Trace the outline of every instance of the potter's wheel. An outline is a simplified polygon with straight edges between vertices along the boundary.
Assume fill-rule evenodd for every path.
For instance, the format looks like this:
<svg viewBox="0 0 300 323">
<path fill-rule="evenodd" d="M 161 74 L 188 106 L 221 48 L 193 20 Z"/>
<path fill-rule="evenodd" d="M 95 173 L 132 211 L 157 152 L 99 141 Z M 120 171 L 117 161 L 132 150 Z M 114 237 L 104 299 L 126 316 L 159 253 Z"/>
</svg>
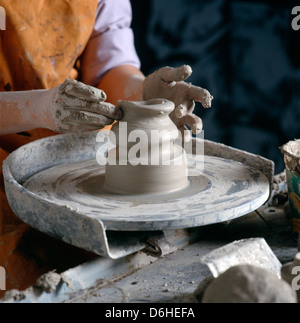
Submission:
<svg viewBox="0 0 300 323">
<path fill-rule="evenodd" d="M 91 133 L 62 135 L 43 139 L 22 147 L 10 155 L 4 163 L 4 174 L 6 190 L 9 202 L 13 210 L 21 219 L 39 230 L 60 238 L 72 244 L 83 247 L 101 254 L 105 253 L 97 240 L 99 236 L 106 241 L 103 231 L 107 230 L 126 231 L 144 231 L 174 229 L 201 226 L 230 220 L 251 212 L 261 206 L 269 198 L 269 181 L 261 172 L 249 166 L 230 160 L 205 155 L 204 169 L 191 169 L 190 174 L 190 185 L 184 190 L 167 195 L 151 196 L 124 196 L 105 193 L 103 186 L 105 168 L 98 165 L 95 157 L 98 149 L 106 150 L 107 143 L 96 143 L 97 132 Z"/>
<path fill-rule="evenodd" d="M 236 216 L 245 214 L 257 208 L 265 201 L 268 194 L 268 181 L 263 186 L 264 179 L 259 173 L 251 168 L 239 163 L 215 157 L 207 156 L 205 160 L 204 171 L 195 169 L 191 171 L 195 176 L 189 176 L 189 186 L 172 194 L 148 195 L 119 195 L 107 193 L 104 189 L 105 167 L 98 165 L 95 159 L 59 165 L 42 171 L 25 181 L 24 187 L 41 199 L 63 206 L 67 205 L 78 212 L 83 214 L 87 217 L 99 217 L 108 230 L 150 230 L 169 229 L 199 226 L 224 221 Z"/>
</svg>

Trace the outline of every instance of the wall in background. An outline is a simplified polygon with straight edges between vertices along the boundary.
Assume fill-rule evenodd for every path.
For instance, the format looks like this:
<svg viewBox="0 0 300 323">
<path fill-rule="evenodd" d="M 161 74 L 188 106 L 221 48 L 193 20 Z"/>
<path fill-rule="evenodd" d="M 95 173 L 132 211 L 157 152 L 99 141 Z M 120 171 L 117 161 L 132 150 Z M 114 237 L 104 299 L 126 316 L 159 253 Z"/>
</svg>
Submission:
<svg viewBox="0 0 300 323">
<path fill-rule="evenodd" d="M 133 20 L 132 27 L 135 34 L 136 48 L 142 63 L 142 70 L 146 75 L 163 66 L 178 66 L 188 63 L 193 69 L 193 74 L 188 81 L 208 89 L 214 97 L 212 109 L 205 110 L 197 103 L 196 112 L 203 120 L 206 139 L 216 141 L 272 159 L 275 163 L 277 173 L 284 169 L 283 159 L 278 147 L 288 141 L 300 137 L 300 31 L 293 30 L 291 24 L 293 17 L 291 13 L 293 6 L 286 1 L 178 0 L 131 0 L 133 11 Z"/>
</svg>

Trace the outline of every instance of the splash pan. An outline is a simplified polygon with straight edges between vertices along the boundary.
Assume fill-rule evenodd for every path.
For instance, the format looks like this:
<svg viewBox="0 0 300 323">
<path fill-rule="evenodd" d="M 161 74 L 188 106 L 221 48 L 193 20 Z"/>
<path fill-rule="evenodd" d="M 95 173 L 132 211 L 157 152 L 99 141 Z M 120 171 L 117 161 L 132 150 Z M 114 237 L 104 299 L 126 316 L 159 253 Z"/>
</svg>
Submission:
<svg viewBox="0 0 300 323">
<path fill-rule="evenodd" d="M 131 238 L 140 233 L 145 237 L 145 232 L 196 227 L 227 221 L 249 213 L 261 206 L 269 198 L 269 182 L 265 175 L 256 169 L 236 161 L 210 156 L 205 156 L 201 169 L 194 168 L 190 170 L 190 184 L 186 189 L 170 194 L 155 196 L 140 195 L 130 196 L 109 194 L 103 190 L 105 167 L 97 165 L 96 156 L 98 149 L 104 151 L 110 148 L 107 143 L 96 143 L 97 131 L 81 134 L 70 134 L 46 138 L 22 147 L 10 155 L 5 161 L 3 166 L 7 197 L 15 214 L 34 228 L 74 245 L 96 253 L 114 258 L 125 255 L 114 251 L 113 245 L 108 245 L 107 232 L 123 232 L 128 234 L 127 244 L 122 243 L 122 249 L 140 249 L 144 242 L 131 245 Z M 195 156 L 188 155 L 189 159 L 195 161 Z"/>
</svg>

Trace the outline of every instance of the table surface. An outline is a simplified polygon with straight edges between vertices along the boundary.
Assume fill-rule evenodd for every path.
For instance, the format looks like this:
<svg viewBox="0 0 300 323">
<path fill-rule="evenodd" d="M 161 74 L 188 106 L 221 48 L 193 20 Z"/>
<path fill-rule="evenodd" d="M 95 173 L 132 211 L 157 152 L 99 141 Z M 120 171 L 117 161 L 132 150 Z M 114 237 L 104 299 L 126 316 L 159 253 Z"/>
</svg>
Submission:
<svg viewBox="0 0 300 323">
<path fill-rule="evenodd" d="M 74 303 L 119 303 L 123 302 L 130 303 L 172 303 L 193 302 L 191 295 L 202 280 L 211 275 L 207 267 L 199 262 L 202 256 L 215 249 L 237 240 L 243 239 L 260 237 L 264 238 L 282 264 L 292 261 L 298 250 L 296 239 L 290 228 L 290 221 L 282 206 L 278 207 L 266 207 L 259 209 L 259 213 L 254 212 L 228 223 L 213 225 L 203 228 L 200 237 L 197 241 L 161 258 L 155 262 L 127 276 L 112 283 L 86 289 L 75 295 L 68 301 Z"/>
</svg>

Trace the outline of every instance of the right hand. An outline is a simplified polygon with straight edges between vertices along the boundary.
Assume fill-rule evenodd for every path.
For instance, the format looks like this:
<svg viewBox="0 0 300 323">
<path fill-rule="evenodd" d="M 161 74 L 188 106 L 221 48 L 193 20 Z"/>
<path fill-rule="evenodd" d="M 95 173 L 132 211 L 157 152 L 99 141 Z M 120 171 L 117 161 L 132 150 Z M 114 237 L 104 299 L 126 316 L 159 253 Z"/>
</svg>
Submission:
<svg viewBox="0 0 300 323">
<path fill-rule="evenodd" d="M 191 138 L 190 133 L 184 131 L 188 129 L 186 125 L 190 127 L 194 135 L 196 135 L 201 132 L 203 124 L 201 118 L 194 114 L 195 102 L 200 102 L 204 108 L 210 108 L 212 103 L 213 97 L 208 90 L 199 87 L 186 82 L 184 81 L 193 74 L 191 67 L 187 65 L 176 68 L 169 67 L 167 66 L 159 69 L 145 78 L 143 89 L 143 99 L 148 100 L 154 98 L 164 98 L 172 101 L 175 105 L 175 109 L 170 115 L 170 117 L 182 134 L 182 138 L 188 142 Z"/>
<path fill-rule="evenodd" d="M 110 103 L 104 102 L 106 99 L 106 95 L 104 91 L 77 81 L 68 78 L 65 82 L 49 91 L 52 92 L 50 104 L 48 106 L 48 110 L 51 120 L 49 126 L 51 130 L 62 133 L 73 132 L 77 132 L 100 129 L 107 125 L 113 124 L 114 120 L 118 120 L 122 118 L 122 111 Z"/>
</svg>

